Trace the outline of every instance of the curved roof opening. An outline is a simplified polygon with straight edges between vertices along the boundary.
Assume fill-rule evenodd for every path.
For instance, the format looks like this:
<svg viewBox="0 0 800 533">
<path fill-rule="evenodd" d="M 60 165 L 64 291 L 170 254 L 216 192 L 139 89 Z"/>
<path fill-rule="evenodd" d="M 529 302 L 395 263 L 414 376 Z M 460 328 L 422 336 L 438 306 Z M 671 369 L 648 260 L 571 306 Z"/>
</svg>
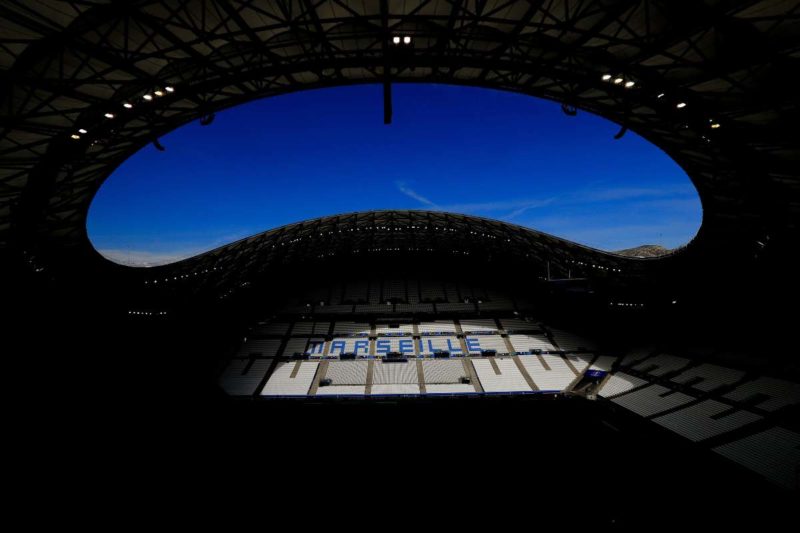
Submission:
<svg viewBox="0 0 800 533">
<path fill-rule="evenodd" d="M 380 209 L 428 209 L 482 216 L 525 226 L 599 249 L 614 252 L 651 244 L 657 253 L 683 245 L 695 235 L 703 219 L 699 195 L 684 171 L 664 152 L 631 131 L 616 141 L 619 126 L 588 112 L 566 115 L 557 103 L 518 94 L 458 86 L 403 84 L 394 86 L 394 122 L 383 125 L 381 86 L 366 85 L 302 92 L 257 101 L 220 112 L 209 126 L 191 123 L 159 139 L 165 151 L 148 146 L 123 163 L 101 187 L 91 205 L 87 223 L 88 234 L 95 248 L 109 260 L 136 267 L 171 263 L 272 228 L 310 218 L 346 212 Z"/>
</svg>

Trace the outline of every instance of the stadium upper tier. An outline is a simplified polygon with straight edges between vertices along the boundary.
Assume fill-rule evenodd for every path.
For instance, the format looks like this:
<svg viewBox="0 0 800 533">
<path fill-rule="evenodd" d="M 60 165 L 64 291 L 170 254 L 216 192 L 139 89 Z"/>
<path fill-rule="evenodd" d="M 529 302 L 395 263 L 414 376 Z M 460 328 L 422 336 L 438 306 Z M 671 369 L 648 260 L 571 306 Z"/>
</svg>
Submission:
<svg viewBox="0 0 800 533">
<path fill-rule="evenodd" d="M 108 264 L 92 249 L 86 234 L 86 217 L 93 194 L 119 164 L 142 147 L 158 141 L 159 136 L 198 118 L 209 124 L 214 112 L 249 100 L 308 89 L 360 83 L 430 82 L 472 85 L 519 92 L 563 102 L 565 113 L 588 110 L 635 131 L 664 150 L 688 172 L 705 207 L 703 224 L 696 239 L 678 256 L 686 265 L 716 273 L 731 264 L 746 270 L 757 257 L 788 255 L 794 246 L 800 193 L 797 146 L 794 133 L 798 116 L 797 35 L 793 2 L 739 0 L 728 2 L 659 2 L 628 0 L 531 3 L 523 0 L 470 3 L 433 0 L 398 2 L 211 1 L 86 3 L 65 1 L 38 5 L 34 11 L 21 1 L 3 2 L 0 65 L 5 74 L 0 97 L 4 127 L 0 148 L 0 247 L 34 272 L 104 275 L 116 282 L 137 275 Z M 531 254 L 566 245 L 543 237 L 529 241 Z M 584 251 L 594 265 L 614 261 L 602 253 Z M 235 256 L 250 243 L 267 243 L 256 239 L 225 248 Z M 184 265 L 164 272 L 181 273 Z"/>
</svg>

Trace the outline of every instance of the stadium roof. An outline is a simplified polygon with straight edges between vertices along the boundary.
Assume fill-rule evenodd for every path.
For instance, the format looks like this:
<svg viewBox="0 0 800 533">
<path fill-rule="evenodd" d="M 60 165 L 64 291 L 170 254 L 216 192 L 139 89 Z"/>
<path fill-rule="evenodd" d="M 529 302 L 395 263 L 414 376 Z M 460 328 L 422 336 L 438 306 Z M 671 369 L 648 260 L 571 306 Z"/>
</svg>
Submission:
<svg viewBox="0 0 800 533">
<path fill-rule="evenodd" d="M 94 193 L 122 161 L 158 137 L 186 123 L 249 100 L 307 89 L 362 83 L 377 83 L 422 82 L 461 84 L 513 91 L 561 101 L 567 113 L 588 109 L 634 131 L 661 147 L 684 168 L 699 192 L 704 208 L 704 222 L 696 239 L 679 255 L 688 266 L 711 257 L 720 263 L 753 259 L 763 247 L 793 250 L 800 200 L 800 172 L 797 134 L 800 56 L 800 6 L 792 1 L 609 0 L 605 1 L 449 0 L 387 1 L 247 0 L 102 2 L 44 1 L 34 6 L 22 0 L 7 0 L 0 5 L 3 133 L 0 143 L 0 247 L 44 269 L 105 263 L 89 244 L 85 221 Z M 537 244 L 576 250 L 557 238 L 528 238 L 535 251 Z M 454 224 L 487 225 L 473 218 L 440 215 Z M 596 261 L 635 262 L 591 250 Z M 223 248 L 237 258 L 242 243 Z M 118 267 L 114 275 L 128 276 L 130 269 Z M 270 242 L 264 235 L 245 242 Z M 313 224 L 335 224 L 331 218 Z"/>
</svg>

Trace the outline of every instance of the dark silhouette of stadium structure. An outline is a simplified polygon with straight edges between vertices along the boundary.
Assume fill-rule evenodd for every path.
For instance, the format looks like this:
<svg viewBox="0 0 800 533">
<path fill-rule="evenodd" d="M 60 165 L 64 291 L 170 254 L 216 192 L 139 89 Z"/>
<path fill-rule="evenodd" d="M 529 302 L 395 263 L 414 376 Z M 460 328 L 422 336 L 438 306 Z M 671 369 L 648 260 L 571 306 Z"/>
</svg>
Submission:
<svg viewBox="0 0 800 533">
<path fill-rule="evenodd" d="M 511 419 L 500 437 L 468 431 L 481 447 L 524 440 L 523 420 L 534 415 L 564 443 L 590 440 L 624 475 L 635 476 L 639 464 L 649 463 L 652 475 L 636 480 L 654 491 L 661 475 L 697 490 L 761 491 L 778 501 L 783 493 L 762 478 L 671 435 L 608 401 L 544 401 L 526 396 L 305 400 L 230 399 L 217 384 L 219 368 L 256 322 L 275 315 L 307 287 L 356 280 L 429 277 L 496 288 L 533 303 L 518 313 L 590 335 L 620 353 L 641 342 L 667 347 L 691 359 L 736 362 L 746 372 L 798 381 L 796 330 L 798 215 L 800 208 L 798 6 L 776 0 L 711 2 L 623 0 L 565 2 L 421 0 L 402 2 L 239 1 L 50 2 L 34 8 L 20 0 L 0 4 L 2 65 L 0 167 L 0 247 L 9 354 L 26 373 L 38 369 L 68 385 L 67 402 L 79 411 L 114 410 L 110 420 L 132 422 L 135 413 L 148 412 L 149 427 L 168 431 L 176 417 L 234 436 L 248 434 L 246 422 L 267 417 L 276 424 L 315 420 L 307 433 L 334 431 L 331 415 L 355 433 L 364 417 L 378 421 L 371 430 L 386 436 L 410 420 L 435 443 L 452 438 L 440 426 L 443 416 L 460 427 Z M 196 119 L 213 129 L 213 113 L 255 99 L 310 89 L 369 83 L 384 85 L 384 121 L 392 122 L 391 85 L 406 82 L 466 85 L 517 92 L 562 103 L 566 114 L 594 112 L 658 145 L 686 171 L 702 199 L 704 223 L 689 244 L 661 258 L 635 259 L 599 251 L 529 229 L 478 217 L 426 211 L 377 211 L 336 215 L 276 228 L 174 264 L 147 269 L 123 267 L 101 258 L 87 238 L 86 218 L 93 195 L 118 165 L 147 144 L 169 150 L 159 137 Z M 763 415 L 770 424 L 799 431 L 797 404 Z M 63 410 L 49 386 L 36 382 L 32 403 Z M 332 320 L 324 307 L 310 301 L 305 319 Z M 438 313 L 434 319 L 486 315 L 475 298 L 474 313 Z M 362 318 L 373 322 L 386 313 L 368 312 Z M 580 478 L 587 470 L 575 467 L 569 475 Z M 690 479 L 698 468 L 711 475 Z"/>
</svg>

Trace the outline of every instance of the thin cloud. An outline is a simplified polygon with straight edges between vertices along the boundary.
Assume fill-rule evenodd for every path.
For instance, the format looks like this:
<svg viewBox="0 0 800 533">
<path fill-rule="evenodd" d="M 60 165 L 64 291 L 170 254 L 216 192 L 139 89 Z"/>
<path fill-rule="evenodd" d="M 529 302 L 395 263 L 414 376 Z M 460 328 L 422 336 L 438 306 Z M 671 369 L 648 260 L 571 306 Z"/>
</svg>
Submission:
<svg viewBox="0 0 800 533">
<path fill-rule="evenodd" d="M 436 209 L 440 208 L 433 202 L 424 196 L 423 196 L 412 189 L 406 186 L 405 182 L 398 181 L 396 184 L 397 189 L 402 193 L 411 198 L 427 206 Z"/>
</svg>

